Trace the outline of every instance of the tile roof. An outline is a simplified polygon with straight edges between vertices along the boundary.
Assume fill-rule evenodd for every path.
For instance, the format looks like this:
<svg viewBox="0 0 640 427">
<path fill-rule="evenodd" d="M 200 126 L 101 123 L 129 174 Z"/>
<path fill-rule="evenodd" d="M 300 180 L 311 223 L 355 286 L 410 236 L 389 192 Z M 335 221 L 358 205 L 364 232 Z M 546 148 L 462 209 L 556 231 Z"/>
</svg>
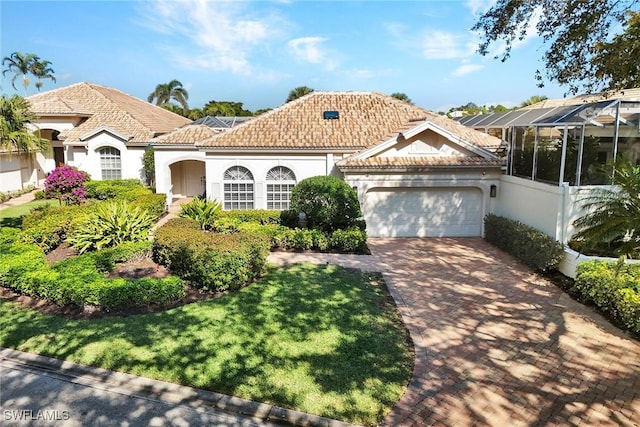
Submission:
<svg viewBox="0 0 640 427">
<path fill-rule="evenodd" d="M 201 141 L 210 138 L 215 135 L 225 131 L 224 129 L 214 128 L 204 124 L 197 124 L 193 123 L 182 127 L 174 131 L 160 136 L 153 139 L 152 143 L 159 146 L 164 145 L 173 145 L 177 144 L 182 145 L 191 145 L 193 146 L 196 141 Z"/>
<path fill-rule="evenodd" d="M 338 162 L 337 166 L 342 170 L 355 169 L 424 169 L 440 168 L 461 167 L 501 167 L 505 161 L 497 158 L 490 159 L 479 156 L 417 156 L 387 157 L 375 156 L 364 159 L 358 159 L 348 158 Z"/>
<path fill-rule="evenodd" d="M 223 133 L 197 143 L 198 147 L 209 149 L 225 148 L 292 149 L 332 149 L 348 151 L 361 150 L 381 141 L 385 141 L 402 131 L 410 129 L 425 120 L 429 120 L 450 131 L 479 145 L 486 146 L 499 145 L 499 140 L 470 129 L 452 120 L 389 96 L 375 92 L 312 92 L 312 93 L 261 115 L 246 123 L 241 124 Z M 338 111 L 339 119 L 323 119 L 324 111 Z"/>
<path fill-rule="evenodd" d="M 31 105 L 34 112 L 39 116 L 74 115 L 89 118 L 78 126 L 72 129 L 62 132 L 59 137 L 67 143 L 80 142 L 80 137 L 102 127 L 112 129 L 120 134 L 130 136 L 129 143 L 140 143 L 149 142 L 153 137 L 166 133 L 191 122 L 190 120 L 118 90 L 95 84 L 82 82 L 65 87 L 37 94 L 27 98 Z"/>
</svg>

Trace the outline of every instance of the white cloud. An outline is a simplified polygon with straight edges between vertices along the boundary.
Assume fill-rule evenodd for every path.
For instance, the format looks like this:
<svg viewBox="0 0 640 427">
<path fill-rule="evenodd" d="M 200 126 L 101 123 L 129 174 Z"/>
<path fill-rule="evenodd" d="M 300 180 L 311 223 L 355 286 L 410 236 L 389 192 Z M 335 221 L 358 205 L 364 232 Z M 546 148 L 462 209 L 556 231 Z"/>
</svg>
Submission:
<svg viewBox="0 0 640 427">
<path fill-rule="evenodd" d="M 477 72 L 485 68 L 485 66 L 480 64 L 464 64 L 460 66 L 451 74 L 455 77 L 462 77 L 472 73 Z"/>
<path fill-rule="evenodd" d="M 423 56 L 427 59 L 461 59 L 470 57 L 475 53 L 476 45 L 468 34 L 458 34 L 437 30 L 427 30 L 422 37 L 422 50 Z"/>
<path fill-rule="evenodd" d="M 301 37 L 289 41 L 287 45 L 290 52 L 296 59 L 313 64 L 322 64 L 326 69 L 333 70 L 339 65 L 334 53 L 329 50 L 325 49 L 323 45 L 326 39 L 321 37 Z"/>
<path fill-rule="evenodd" d="M 252 17 L 250 7 L 242 2 L 217 2 L 202 0 L 187 0 L 183 1 L 167 0 L 159 0 L 152 2 L 141 2 L 142 25 L 154 31 L 170 36 L 172 45 L 165 49 L 172 54 L 175 61 L 187 67 L 220 71 L 230 71 L 236 74 L 251 74 L 250 54 L 257 46 L 267 43 L 278 33 L 276 19 L 272 16 Z"/>
</svg>

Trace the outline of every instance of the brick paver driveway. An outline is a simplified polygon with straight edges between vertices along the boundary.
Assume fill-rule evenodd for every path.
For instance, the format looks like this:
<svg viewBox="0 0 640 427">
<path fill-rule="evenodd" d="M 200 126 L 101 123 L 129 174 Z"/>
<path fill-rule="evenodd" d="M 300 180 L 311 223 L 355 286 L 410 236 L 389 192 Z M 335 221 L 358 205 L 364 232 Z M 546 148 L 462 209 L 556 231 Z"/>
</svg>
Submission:
<svg viewBox="0 0 640 427">
<path fill-rule="evenodd" d="M 477 238 L 443 239 L 371 239 L 369 246 L 378 257 L 416 346 L 416 364 L 413 378 L 407 391 L 385 421 L 386 425 L 447 425 L 456 426 L 479 425 L 511 426 L 526 425 L 640 425 L 640 343 L 624 335 L 591 310 L 575 302 L 556 287 L 538 276 L 506 254 Z"/>
</svg>

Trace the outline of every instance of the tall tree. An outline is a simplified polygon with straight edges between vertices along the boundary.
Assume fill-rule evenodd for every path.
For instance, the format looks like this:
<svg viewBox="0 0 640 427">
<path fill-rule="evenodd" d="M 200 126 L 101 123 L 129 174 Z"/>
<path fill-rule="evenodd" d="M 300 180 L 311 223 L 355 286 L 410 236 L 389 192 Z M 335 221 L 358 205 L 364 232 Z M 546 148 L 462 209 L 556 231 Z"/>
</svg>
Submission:
<svg viewBox="0 0 640 427">
<path fill-rule="evenodd" d="M 24 88 L 24 95 L 26 96 L 27 92 L 27 88 L 30 83 L 29 76 L 33 71 L 34 64 L 38 62 L 39 58 L 37 55 L 29 53 L 25 54 L 18 52 L 13 52 L 11 55 L 3 58 L 2 63 L 4 68 L 2 73 L 3 77 L 8 73 L 15 73 L 11 81 L 12 87 L 17 90 L 15 83 L 19 76 L 22 80 L 22 85 Z"/>
<path fill-rule="evenodd" d="M 155 89 L 148 97 L 148 102 L 156 101 L 156 105 L 163 106 L 169 104 L 173 101 L 177 102 L 185 111 L 188 110 L 188 99 L 189 95 L 188 92 L 180 81 L 174 79 L 167 83 L 157 85 Z"/>
<path fill-rule="evenodd" d="M 31 74 L 37 78 L 35 85 L 39 92 L 43 85 L 42 79 L 51 79 L 55 84 L 56 80 L 53 74 L 54 70 L 50 66 L 53 64 L 47 60 L 39 60 L 39 58 L 36 58 L 31 67 Z"/>
<path fill-rule="evenodd" d="M 290 91 L 286 100 L 286 103 L 290 102 L 303 96 L 313 92 L 315 90 L 305 86 L 300 86 L 295 88 Z"/>
<path fill-rule="evenodd" d="M 412 102 L 410 98 L 404 93 L 400 93 L 396 92 L 394 94 L 393 92 L 390 96 L 405 102 L 412 104 Z"/>
<path fill-rule="evenodd" d="M 595 1 L 575 0 L 554 1 L 544 0 L 498 0 L 495 5 L 482 15 L 471 30 L 480 31 L 481 41 L 478 51 L 483 55 L 488 55 L 490 46 L 502 40 L 505 44 L 504 50 L 495 57 L 504 61 L 508 59 L 515 44 L 525 39 L 532 24 L 548 47 L 544 55 L 545 77 L 567 87 L 569 93 L 575 94 L 580 91 L 591 92 L 605 90 L 621 89 L 633 82 L 638 82 L 639 67 L 620 67 L 606 58 L 626 58 L 625 64 L 634 64 L 636 56 L 626 57 L 629 39 L 638 40 L 636 16 L 640 7 L 640 0 L 599 0 Z M 535 75 L 541 87 L 544 83 L 543 71 L 537 70 Z M 611 38 L 613 31 L 620 31 L 617 37 Z"/>
<path fill-rule="evenodd" d="M 0 150 L 9 152 L 10 155 L 13 151 L 22 152 L 30 152 L 43 150 L 49 148 L 49 141 L 39 136 L 39 131 L 33 132 L 29 130 L 28 124 L 36 121 L 37 117 L 31 112 L 29 104 L 24 98 L 17 95 L 9 97 L 2 95 L 0 98 Z"/>
</svg>

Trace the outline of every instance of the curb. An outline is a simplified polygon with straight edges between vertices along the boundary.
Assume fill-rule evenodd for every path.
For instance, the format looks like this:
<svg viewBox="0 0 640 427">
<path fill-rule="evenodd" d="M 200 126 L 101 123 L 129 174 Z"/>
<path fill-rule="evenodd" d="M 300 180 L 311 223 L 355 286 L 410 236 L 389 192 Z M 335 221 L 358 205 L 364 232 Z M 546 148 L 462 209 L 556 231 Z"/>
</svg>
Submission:
<svg viewBox="0 0 640 427">
<path fill-rule="evenodd" d="M 34 371 L 66 381 L 94 388 L 107 390 L 135 397 L 185 406 L 195 409 L 205 406 L 215 410 L 233 413 L 263 421 L 282 425 L 312 427 L 347 427 L 355 425 L 331 419 L 223 394 L 189 387 L 176 384 L 88 366 L 21 351 L 0 347 L 0 361 L 2 365 Z"/>
</svg>

